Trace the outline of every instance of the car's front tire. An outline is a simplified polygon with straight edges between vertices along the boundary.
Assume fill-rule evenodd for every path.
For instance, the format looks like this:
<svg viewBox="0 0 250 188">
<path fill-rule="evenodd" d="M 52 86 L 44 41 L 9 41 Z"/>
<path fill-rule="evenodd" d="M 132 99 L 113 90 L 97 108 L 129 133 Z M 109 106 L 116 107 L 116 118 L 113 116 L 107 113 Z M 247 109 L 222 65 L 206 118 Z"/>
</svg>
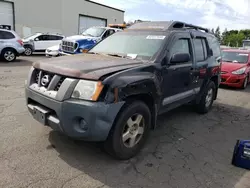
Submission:
<svg viewBox="0 0 250 188">
<path fill-rule="evenodd" d="M 8 48 L 10 49 L 5 49 L 3 50 L 1 55 L 4 60 L 8 62 L 12 62 L 16 60 L 16 57 L 17 55 L 14 49 Z"/>
<path fill-rule="evenodd" d="M 211 110 L 213 104 L 216 91 L 216 87 L 214 82 L 212 81 L 210 81 L 204 91 L 198 104 L 196 104 L 196 108 L 198 113 L 204 114 L 210 111 L 210 108 Z"/>
<path fill-rule="evenodd" d="M 126 160 L 131 158 L 139 152 L 143 146 L 148 136 L 150 130 L 151 120 L 151 115 L 150 111 L 148 107 L 144 102 L 138 101 L 133 101 L 132 103 L 126 104 L 118 115 L 107 140 L 105 143 L 105 150 L 114 157 L 120 160 Z"/>
<path fill-rule="evenodd" d="M 246 89 L 248 85 L 249 78 L 249 74 L 244 80 L 244 81 L 241 88 L 244 89 Z"/>
<path fill-rule="evenodd" d="M 31 56 L 33 52 L 32 48 L 28 46 L 23 47 L 25 48 L 24 55 L 27 56 Z"/>
</svg>

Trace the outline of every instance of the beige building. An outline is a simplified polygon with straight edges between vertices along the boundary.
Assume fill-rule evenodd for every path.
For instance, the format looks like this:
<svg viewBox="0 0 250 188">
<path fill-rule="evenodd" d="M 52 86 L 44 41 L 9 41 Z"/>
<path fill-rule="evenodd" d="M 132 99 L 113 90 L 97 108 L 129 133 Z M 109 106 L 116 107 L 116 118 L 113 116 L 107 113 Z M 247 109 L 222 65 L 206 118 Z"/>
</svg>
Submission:
<svg viewBox="0 0 250 188">
<path fill-rule="evenodd" d="M 124 22 L 124 11 L 104 5 L 88 0 L 0 0 L 0 25 L 9 25 L 22 37 L 38 32 L 50 32 L 59 33 L 67 36 L 80 33 L 84 30 L 92 26 L 106 26 L 111 23 L 115 23 L 119 24 Z"/>
</svg>

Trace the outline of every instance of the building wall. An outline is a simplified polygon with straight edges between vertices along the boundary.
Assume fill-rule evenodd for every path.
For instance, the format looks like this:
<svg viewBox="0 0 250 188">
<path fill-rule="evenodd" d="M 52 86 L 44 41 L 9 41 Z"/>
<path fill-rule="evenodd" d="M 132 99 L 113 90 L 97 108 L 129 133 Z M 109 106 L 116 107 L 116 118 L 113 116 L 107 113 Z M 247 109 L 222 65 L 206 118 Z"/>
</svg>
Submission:
<svg viewBox="0 0 250 188">
<path fill-rule="evenodd" d="M 107 24 L 114 23 L 123 23 L 124 21 L 124 12 L 123 12 L 106 7 L 97 4 L 82 0 L 77 0 L 71 1 L 67 0 L 63 0 L 62 9 L 62 21 L 63 19 L 62 27 L 65 35 L 67 35 L 78 34 L 79 18 L 79 14 L 89 16 L 100 18 L 107 19 Z"/>
<path fill-rule="evenodd" d="M 116 10 L 84 0 L 5 0 L 7 1 L 14 2 L 15 22 L 15 29 L 18 34 L 22 37 L 39 32 L 49 32 L 60 33 L 67 36 L 75 34 L 78 34 L 79 19 L 79 15 L 85 15 L 94 17 L 107 19 L 107 24 L 112 23 L 123 23 L 124 19 L 124 12 Z"/>
<path fill-rule="evenodd" d="M 23 37 L 23 36 L 28 34 L 30 31 L 33 35 L 33 33 L 40 32 L 49 32 L 62 33 L 62 0 L 8 0 L 14 2 L 15 20 L 15 29 L 18 34 Z"/>
</svg>

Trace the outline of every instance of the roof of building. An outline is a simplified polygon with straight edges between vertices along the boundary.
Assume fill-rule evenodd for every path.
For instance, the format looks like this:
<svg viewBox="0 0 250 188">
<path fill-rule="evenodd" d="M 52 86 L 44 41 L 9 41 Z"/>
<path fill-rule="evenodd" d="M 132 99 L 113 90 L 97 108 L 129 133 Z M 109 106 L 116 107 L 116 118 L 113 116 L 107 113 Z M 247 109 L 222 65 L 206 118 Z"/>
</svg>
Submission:
<svg viewBox="0 0 250 188">
<path fill-rule="evenodd" d="M 123 10 L 119 9 L 109 6 L 96 2 L 89 0 L 85 0 L 88 2 L 98 5 L 109 8 L 115 10 L 122 12 L 126 12 Z"/>
</svg>

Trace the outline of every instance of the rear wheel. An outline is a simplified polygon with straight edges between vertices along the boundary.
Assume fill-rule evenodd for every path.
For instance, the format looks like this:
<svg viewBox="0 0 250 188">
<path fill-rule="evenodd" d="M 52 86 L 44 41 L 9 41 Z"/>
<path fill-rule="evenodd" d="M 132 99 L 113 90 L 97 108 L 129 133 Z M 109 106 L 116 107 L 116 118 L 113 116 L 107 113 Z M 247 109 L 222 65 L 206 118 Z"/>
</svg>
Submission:
<svg viewBox="0 0 250 188">
<path fill-rule="evenodd" d="M 214 100 L 215 93 L 216 89 L 216 87 L 213 81 L 210 81 L 201 97 L 201 99 L 197 105 L 196 104 L 196 108 L 198 112 L 198 113 L 202 113 L 203 114 L 208 112 L 212 107 Z"/>
<path fill-rule="evenodd" d="M 242 89 L 246 89 L 248 84 L 249 78 L 249 74 L 244 80 L 242 87 Z"/>
<path fill-rule="evenodd" d="M 11 62 L 15 60 L 16 58 L 16 54 L 15 50 L 11 49 L 5 49 L 4 51 L 3 49 L 2 55 L 3 59 L 8 62 Z"/>
<path fill-rule="evenodd" d="M 105 144 L 105 150 L 114 157 L 121 160 L 126 160 L 133 157 L 140 151 L 144 144 L 146 140 L 149 133 L 151 121 L 151 114 L 149 109 L 147 105 L 140 101 L 135 101 L 125 106 L 119 114 L 113 127 L 107 140 Z"/>
</svg>

